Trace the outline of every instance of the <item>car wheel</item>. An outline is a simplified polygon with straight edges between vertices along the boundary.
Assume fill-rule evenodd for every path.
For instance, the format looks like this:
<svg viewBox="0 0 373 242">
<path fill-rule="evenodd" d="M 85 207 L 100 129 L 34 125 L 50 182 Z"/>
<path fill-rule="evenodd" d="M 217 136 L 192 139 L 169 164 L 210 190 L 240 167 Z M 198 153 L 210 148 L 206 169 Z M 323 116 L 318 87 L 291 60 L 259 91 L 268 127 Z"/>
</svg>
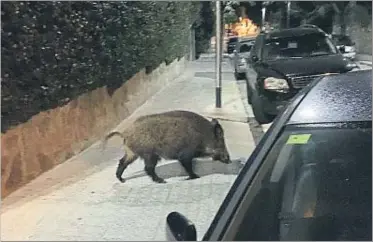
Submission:
<svg viewBox="0 0 373 242">
<path fill-rule="evenodd" d="M 236 81 L 237 80 L 241 80 L 245 79 L 246 76 L 245 73 L 239 73 L 235 70 L 234 74 L 235 76 Z"/>
<path fill-rule="evenodd" d="M 234 76 L 237 81 L 238 79 L 238 74 L 235 68 L 234 72 Z"/>
<path fill-rule="evenodd" d="M 263 108 L 262 103 L 257 93 L 255 91 L 251 93 L 251 103 L 255 119 L 260 124 L 267 124 L 272 122 L 274 118 L 274 116 L 266 113 L 265 112 Z"/>
</svg>

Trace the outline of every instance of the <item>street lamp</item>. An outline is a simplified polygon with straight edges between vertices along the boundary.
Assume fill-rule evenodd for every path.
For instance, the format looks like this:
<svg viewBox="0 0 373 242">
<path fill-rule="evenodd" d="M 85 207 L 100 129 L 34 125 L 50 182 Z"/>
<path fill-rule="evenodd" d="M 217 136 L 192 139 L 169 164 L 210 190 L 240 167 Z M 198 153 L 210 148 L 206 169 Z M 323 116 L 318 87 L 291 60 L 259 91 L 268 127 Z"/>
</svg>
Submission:
<svg viewBox="0 0 373 242">
<path fill-rule="evenodd" d="M 265 22 L 266 8 L 267 7 L 263 6 L 261 12 L 262 10 L 262 22 L 261 20 L 262 24 L 261 22 L 262 26 L 262 30 L 264 30 L 265 26 Z"/>
<path fill-rule="evenodd" d="M 261 22 L 262 28 L 263 31 L 265 29 L 264 25 L 265 27 L 265 19 L 266 13 L 266 9 L 269 4 L 269 1 L 264 1 L 262 4 L 262 10 L 261 8 L 262 16 Z"/>
<path fill-rule="evenodd" d="M 290 19 L 291 5 L 291 1 L 288 1 L 287 4 L 287 13 L 286 18 L 287 16 L 286 23 L 287 28 L 290 28 Z"/>
<path fill-rule="evenodd" d="M 222 51 L 222 45 L 221 20 L 221 1 L 216 1 L 216 104 L 216 108 L 221 108 L 221 75 Z"/>
</svg>

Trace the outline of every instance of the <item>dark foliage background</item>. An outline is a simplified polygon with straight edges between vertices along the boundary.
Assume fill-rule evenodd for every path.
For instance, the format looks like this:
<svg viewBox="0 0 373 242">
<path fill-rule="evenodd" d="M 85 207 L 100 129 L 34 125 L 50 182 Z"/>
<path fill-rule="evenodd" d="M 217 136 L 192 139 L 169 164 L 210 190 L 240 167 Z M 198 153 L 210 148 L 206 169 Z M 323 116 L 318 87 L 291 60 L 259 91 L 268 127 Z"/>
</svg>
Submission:
<svg viewBox="0 0 373 242">
<path fill-rule="evenodd" d="M 205 52 L 205 51 L 209 49 L 210 45 L 211 38 L 214 34 L 215 23 L 214 18 L 215 18 L 215 14 L 213 11 L 213 6 L 214 2 L 208 1 L 202 1 L 201 4 L 200 15 L 201 17 L 195 22 L 195 26 L 196 50 L 196 57 L 199 58 L 200 54 Z"/>
<path fill-rule="evenodd" d="M 103 86 L 107 86 L 110 93 L 143 68 L 150 72 L 165 60 L 167 64 L 188 54 L 190 27 L 193 23 L 197 29 L 198 35 L 196 46 L 199 52 L 203 51 L 204 39 L 209 37 L 201 7 L 201 2 L 85 2 L 65 2 L 40 1 L 14 2 L 1 2 L 2 33 L 1 58 L 1 83 L 2 87 L 1 98 L 2 133 L 10 126 L 24 122 L 37 113 L 62 105 L 84 93 Z"/>
</svg>

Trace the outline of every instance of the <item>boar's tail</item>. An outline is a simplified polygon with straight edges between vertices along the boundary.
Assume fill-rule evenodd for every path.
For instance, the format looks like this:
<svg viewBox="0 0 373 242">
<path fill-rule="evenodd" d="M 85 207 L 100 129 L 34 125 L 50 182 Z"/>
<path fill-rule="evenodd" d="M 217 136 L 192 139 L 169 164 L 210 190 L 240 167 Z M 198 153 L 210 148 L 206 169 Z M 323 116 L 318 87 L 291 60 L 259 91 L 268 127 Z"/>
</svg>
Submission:
<svg viewBox="0 0 373 242">
<path fill-rule="evenodd" d="M 104 139 L 102 143 L 102 151 L 105 150 L 106 146 L 108 140 L 114 136 L 120 136 L 124 141 L 124 135 L 121 133 L 117 131 L 116 131 L 109 133 Z"/>
</svg>

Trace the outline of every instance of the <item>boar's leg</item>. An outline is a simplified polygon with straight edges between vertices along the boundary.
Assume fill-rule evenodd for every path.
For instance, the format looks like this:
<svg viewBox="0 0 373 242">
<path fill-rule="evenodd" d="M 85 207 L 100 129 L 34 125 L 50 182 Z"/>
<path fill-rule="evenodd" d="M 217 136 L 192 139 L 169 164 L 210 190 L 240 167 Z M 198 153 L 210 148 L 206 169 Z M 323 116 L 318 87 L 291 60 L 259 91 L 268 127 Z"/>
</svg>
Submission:
<svg viewBox="0 0 373 242">
<path fill-rule="evenodd" d="M 187 173 L 188 173 L 189 177 L 188 179 L 196 179 L 200 177 L 193 171 L 193 166 L 192 159 L 193 161 L 193 156 L 185 155 L 181 155 L 178 160 L 184 168 Z"/>
<path fill-rule="evenodd" d="M 156 155 L 152 154 L 153 155 L 145 155 L 144 157 L 145 167 L 144 169 L 148 176 L 150 176 L 153 181 L 157 183 L 166 183 L 166 181 L 158 176 L 155 171 L 155 168 L 157 164 L 160 159 L 160 157 Z"/>
<path fill-rule="evenodd" d="M 120 182 L 124 183 L 125 181 L 125 180 L 123 177 L 122 179 L 122 175 L 124 171 L 127 167 L 129 165 L 134 162 L 137 158 L 137 156 L 126 157 L 128 156 L 126 154 L 124 157 L 119 160 L 118 166 L 116 172 L 116 176 Z"/>
</svg>

